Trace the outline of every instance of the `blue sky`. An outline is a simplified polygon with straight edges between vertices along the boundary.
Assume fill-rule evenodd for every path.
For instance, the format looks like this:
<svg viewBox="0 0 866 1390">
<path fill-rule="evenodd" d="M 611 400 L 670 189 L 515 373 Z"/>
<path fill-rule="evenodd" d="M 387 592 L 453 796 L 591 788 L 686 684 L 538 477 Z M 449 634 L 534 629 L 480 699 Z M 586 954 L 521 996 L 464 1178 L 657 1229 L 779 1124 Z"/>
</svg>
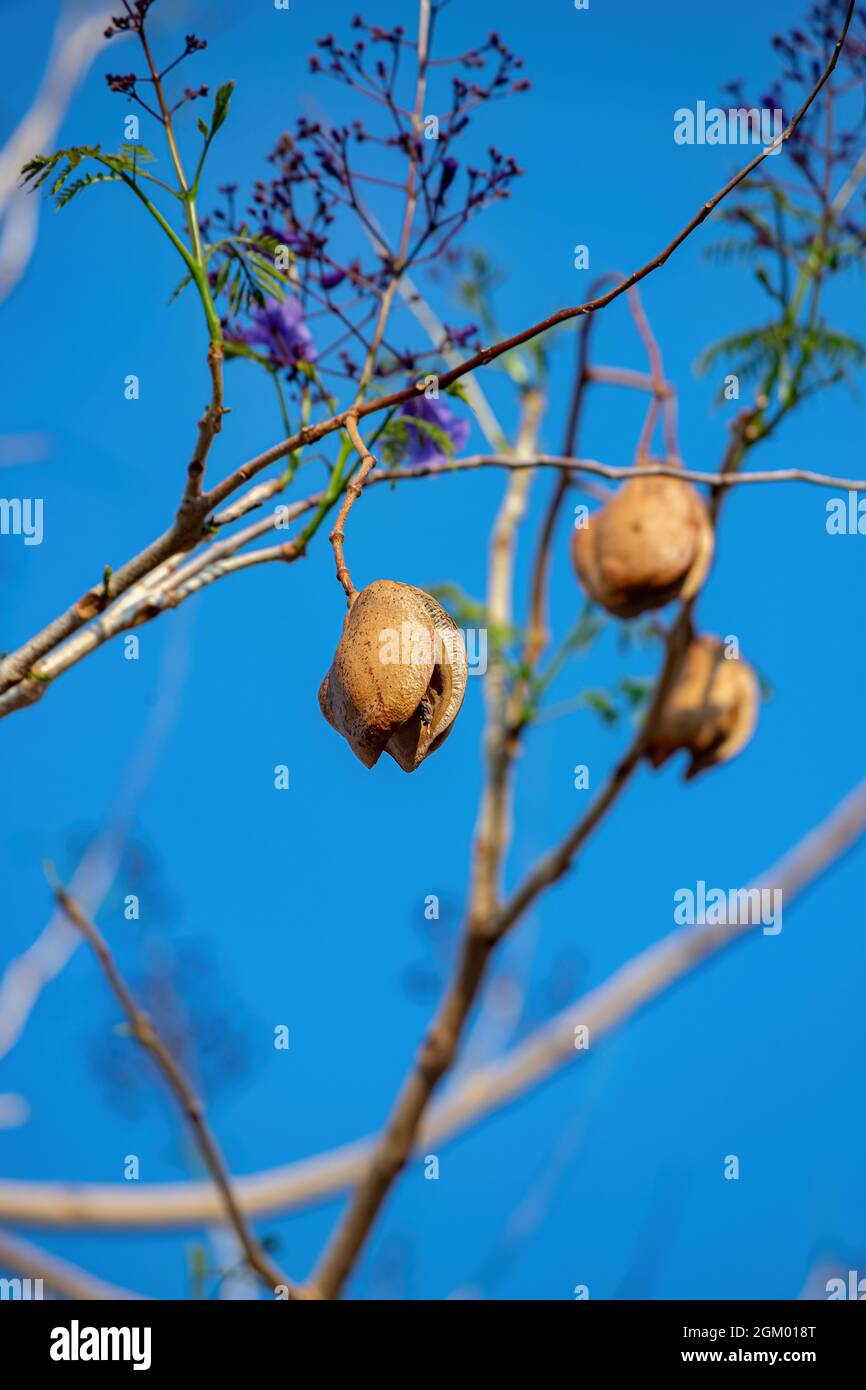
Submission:
<svg viewBox="0 0 866 1390">
<path fill-rule="evenodd" d="M 0 820 L 1 964 L 29 945 L 51 913 L 42 860 L 70 877 L 83 848 L 105 823 L 167 677 L 181 687 L 163 746 L 135 809 L 134 850 L 98 918 L 132 981 L 156 959 L 168 962 L 215 1049 L 230 1045 L 238 1071 L 216 1067 L 210 1115 L 234 1172 L 249 1172 L 305 1157 L 373 1130 L 384 1117 L 435 1001 L 406 982 L 436 970 L 458 929 L 479 780 L 482 681 L 474 680 L 449 744 L 410 778 L 389 761 L 368 773 L 321 718 L 315 697 L 338 636 L 344 608 L 323 534 L 303 563 L 238 575 L 142 630 L 138 663 L 115 642 L 66 675 L 39 705 L 0 726 L 5 812 Z M 756 937 L 683 984 L 576 1066 L 442 1150 L 439 1182 L 410 1167 L 376 1231 L 349 1293 L 438 1299 L 471 1287 L 490 1298 L 568 1299 L 582 1282 L 593 1296 L 796 1298 L 815 1260 L 828 1255 L 862 1271 L 866 1252 L 862 1094 L 865 849 L 857 848 L 788 913 L 780 937 Z M 826 535 L 823 491 L 779 487 L 744 489 L 726 505 L 716 561 L 698 610 L 705 631 L 734 634 L 774 689 L 751 745 L 735 763 L 683 787 L 678 766 L 640 774 L 570 876 L 530 914 L 504 955 L 503 970 L 526 990 L 516 1037 L 673 927 L 673 890 L 696 881 L 739 886 L 771 863 L 834 806 L 866 768 L 863 538 Z M 165 304 L 178 276 L 173 253 L 119 189 L 104 187 L 59 214 L 45 206 L 34 261 L 2 312 L 6 351 L 3 432 L 46 436 L 37 461 L 0 470 L 0 493 L 45 498 L 45 539 L 38 548 L 0 537 L 0 649 L 14 647 L 167 524 L 207 388 L 196 304 Z M 673 116 L 740 74 L 758 87 L 773 71 L 770 15 L 743 0 L 719 8 L 596 4 L 578 13 L 568 0 L 455 0 L 442 19 L 442 52 L 456 52 L 495 28 L 525 59 L 532 92 L 480 114 L 473 139 L 515 154 L 526 175 L 471 231 L 507 274 L 496 307 L 506 333 L 584 297 L 589 276 L 573 268 L 574 244 L 590 246 L 591 270 L 630 269 L 655 254 L 731 172 L 740 150 L 673 143 Z M 43 995 L 23 1037 L 3 1062 L 0 1090 L 27 1097 L 28 1122 L 0 1133 L 0 1171 L 21 1178 L 121 1181 L 125 1154 L 139 1155 L 142 1181 L 178 1180 L 195 1171 L 168 1102 L 133 1056 L 129 1070 L 144 1079 L 126 1099 L 105 1078 L 116 1014 L 94 962 L 83 949 Z M 208 37 L 195 80 L 237 82 L 232 114 L 212 158 L 211 185 L 263 175 L 267 150 L 301 110 L 348 113 L 344 90 L 308 76 L 306 57 L 322 30 L 346 31 L 357 4 L 293 0 L 288 14 L 257 4 L 176 5 L 174 31 Z M 483 591 L 487 533 L 503 480 L 488 472 L 369 492 L 351 517 L 352 575 Z M 644 302 L 680 396 L 680 440 L 687 467 L 715 469 L 724 450 L 729 407 L 715 404 L 720 378 L 696 379 L 692 364 L 709 341 L 757 320 L 765 308 L 745 273 L 701 258 L 712 232 L 704 227 L 643 287 Z M 585 712 L 540 725 L 519 764 L 511 885 L 582 811 L 571 769 L 587 762 L 597 783 L 628 735 Z M 189 1235 L 43 1234 L 34 1237 L 103 1276 L 161 1297 L 187 1297 Z M 841 389 L 803 408 L 756 457 L 761 468 L 797 466 L 862 476 L 863 403 Z M 0 17 L 4 73 L 0 133 L 8 133 L 36 89 L 51 28 L 24 0 L 4 0 Z M 246 363 L 228 369 L 230 416 L 212 457 L 214 478 L 279 438 L 272 397 Z M 71 104 L 60 142 L 119 144 L 126 107 L 101 76 L 129 64 L 108 48 Z M 630 462 L 644 404 L 628 392 L 597 389 L 589 400 L 582 451 L 615 465 Z M 337 1203 L 261 1223 L 293 1275 L 307 1273 L 339 1210 Z M 621 653 L 610 633 L 557 683 L 556 698 L 653 669 L 654 652 Z M 596 324 L 597 360 L 644 369 L 642 350 L 622 301 Z M 574 346 L 565 334 L 554 348 L 545 448 L 559 450 Z M 563 636 L 582 603 L 560 535 L 553 572 L 553 623 Z M 829 295 L 829 317 L 855 334 L 863 323 L 863 282 L 850 276 Z M 483 383 L 508 423 L 515 400 L 503 375 L 488 371 Z M 445 945 L 433 938 L 422 909 L 428 893 L 441 896 Z M 514 1243 L 508 1232 L 514 1206 L 533 1203 L 528 1235 Z M 368 19 L 406 22 L 408 5 L 378 0 Z M 528 538 L 554 480 L 535 480 Z M 124 921 L 123 897 L 140 892 L 142 921 Z M 723 1181 L 724 1155 L 740 1155 L 741 1180 Z M 291 791 L 273 791 L 275 764 L 289 764 Z M 288 1054 L 271 1046 L 278 1023 L 291 1028 Z M 439 311 L 455 315 L 441 282 L 430 290 Z M 140 400 L 123 399 L 126 374 L 140 376 Z M 179 128 L 188 148 L 197 140 L 189 110 Z M 519 552 L 518 587 L 526 582 L 530 544 Z"/>
</svg>

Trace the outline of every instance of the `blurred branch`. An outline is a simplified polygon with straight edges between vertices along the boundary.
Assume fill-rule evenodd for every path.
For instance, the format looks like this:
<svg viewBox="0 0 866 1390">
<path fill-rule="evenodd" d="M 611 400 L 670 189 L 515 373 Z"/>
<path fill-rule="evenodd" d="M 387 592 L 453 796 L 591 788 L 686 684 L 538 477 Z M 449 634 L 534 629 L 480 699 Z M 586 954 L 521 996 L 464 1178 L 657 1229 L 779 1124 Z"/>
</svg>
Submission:
<svg viewBox="0 0 866 1390">
<path fill-rule="evenodd" d="M 414 1152 L 422 1155 L 434 1143 L 444 1143 L 543 1083 L 558 1069 L 579 1061 L 588 1054 L 574 1047 L 574 1026 L 586 1025 L 595 1043 L 705 963 L 759 929 L 753 925 L 679 928 L 626 963 L 593 990 L 574 1001 L 499 1060 L 471 1071 L 429 1110 L 420 1129 Z M 0 1218 L 17 1223 L 66 1228 L 134 1229 L 194 1226 L 218 1220 L 222 1211 L 221 1197 L 211 1183 L 193 1182 L 141 1185 L 18 1181 L 0 1179 Z M 369 1160 L 373 1140 L 362 1140 L 317 1156 L 234 1180 L 239 1207 L 248 1216 L 263 1216 L 329 1200 L 358 1180 Z M 754 877 L 751 887 L 780 887 L 786 903 L 792 903 L 840 860 L 866 833 L 866 778 L 844 800 L 777 863 Z"/>
<path fill-rule="evenodd" d="M 499 653 L 489 665 L 485 683 L 486 723 L 484 738 L 485 780 L 476 826 L 469 900 L 470 917 L 485 921 L 498 905 L 502 859 L 508 836 L 509 771 L 515 750 L 509 735 L 510 724 L 507 670 Z M 534 471 L 526 467 L 511 474 L 491 532 L 487 592 L 487 610 L 489 626 L 504 633 L 514 624 L 513 583 L 518 530 L 526 511 L 529 485 Z M 515 463 L 532 458 L 545 404 L 544 396 L 535 388 L 524 393 L 520 430 L 513 456 Z"/>
<path fill-rule="evenodd" d="M 589 355 L 591 335 L 595 321 L 594 317 L 585 318 L 578 326 L 578 342 L 577 359 L 562 454 L 569 458 L 575 453 L 588 388 L 592 382 L 635 385 L 635 377 L 640 376 L 641 389 L 649 389 L 653 394 L 653 405 L 664 404 L 672 466 L 679 464 L 676 436 L 676 410 L 673 390 L 664 379 L 661 354 L 643 309 L 638 290 L 628 290 L 627 301 L 633 320 L 647 352 L 651 370 L 649 377 L 619 369 L 591 367 Z M 558 519 L 576 472 L 588 471 L 576 468 L 561 474 L 549 501 L 539 534 L 531 580 L 529 632 L 524 651 L 526 665 L 531 670 L 536 668 L 549 640 L 545 611 L 551 547 Z M 622 279 L 618 272 L 607 272 L 595 283 L 599 288 L 608 281 Z"/>
<path fill-rule="evenodd" d="M 218 1145 L 206 1121 L 203 1102 L 195 1095 L 189 1081 L 157 1032 L 149 1015 L 140 1008 L 120 973 L 107 943 L 97 928 L 60 884 L 55 882 L 53 888 L 57 903 L 91 946 L 110 987 L 127 1018 L 133 1037 L 151 1056 L 186 1118 L 202 1158 L 220 1194 L 228 1221 L 236 1234 L 247 1261 L 272 1293 L 279 1287 L 286 1288 L 289 1299 L 299 1296 L 291 1282 L 273 1262 L 248 1227 L 232 1187 L 230 1175 Z"/>
<path fill-rule="evenodd" d="M 499 455 L 474 455 L 442 464 L 390 470 L 374 479 L 379 482 L 397 481 L 439 474 L 447 474 L 485 467 L 499 467 L 513 469 L 553 468 L 566 472 L 586 473 L 614 481 L 627 480 L 636 476 L 633 466 L 606 465 L 595 460 L 544 454 L 539 454 L 525 460 Z M 684 469 L 675 465 L 654 463 L 643 465 L 639 470 L 642 476 L 672 477 L 696 484 L 728 489 L 742 485 L 784 482 L 800 482 L 839 490 L 866 491 L 866 479 L 852 479 L 824 474 L 810 470 L 790 468 L 759 472 L 728 474 Z"/>
<path fill-rule="evenodd" d="M 634 288 L 629 294 L 629 304 L 636 327 L 645 348 L 650 366 L 652 398 L 636 453 L 636 462 L 641 464 L 649 457 L 659 412 L 663 410 L 665 451 L 668 459 L 675 463 L 681 462 L 677 432 L 676 394 L 666 380 L 661 350 L 649 323 L 638 291 Z"/>
<path fill-rule="evenodd" d="M 830 209 L 834 217 L 838 217 L 847 206 L 857 189 L 866 177 L 866 149 L 861 154 L 856 164 L 846 180 L 832 200 Z"/>
<path fill-rule="evenodd" d="M 60 1258 L 7 1231 L 0 1230 L 0 1267 L 14 1270 L 28 1279 L 37 1279 L 66 1298 L 75 1300 L 118 1301 L 143 1299 L 141 1295 L 102 1281 L 76 1265 Z"/>
<path fill-rule="evenodd" d="M 113 7 L 103 7 L 95 13 L 73 20 L 68 8 L 64 6 L 54 32 L 51 57 L 37 96 L 0 153 L 0 303 L 6 298 L 24 273 L 35 248 L 39 214 L 39 199 L 19 188 L 21 169 L 28 160 L 53 144 L 73 93 L 85 75 L 103 40 L 103 32 Z"/>
<path fill-rule="evenodd" d="M 546 596 L 550 562 L 550 552 L 557 521 L 571 482 L 572 471 L 563 471 L 547 505 L 538 540 L 531 579 L 529 631 L 525 647 L 525 660 L 530 669 L 536 666 L 549 640 L 546 618 Z M 562 453 L 567 456 L 573 455 L 576 448 L 589 382 L 589 355 L 590 341 L 596 321 L 594 316 L 588 316 L 577 325 L 577 357 Z M 610 279 L 616 279 L 615 274 L 608 272 L 600 277 L 591 288 L 599 288 Z"/>
<path fill-rule="evenodd" d="M 95 917 L 115 881 L 129 838 L 136 807 L 153 773 L 176 718 L 187 674 L 189 630 L 186 622 L 177 629 L 164 649 L 159 679 L 159 691 L 140 742 L 124 776 L 116 801 L 105 825 L 85 851 L 73 875 L 70 891 L 86 912 Z M 8 963 L 0 977 L 0 1060 L 19 1040 L 45 987 L 58 977 L 80 943 L 80 934 L 69 922 L 64 913 L 57 908 L 32 945 Z"/>
</svg>

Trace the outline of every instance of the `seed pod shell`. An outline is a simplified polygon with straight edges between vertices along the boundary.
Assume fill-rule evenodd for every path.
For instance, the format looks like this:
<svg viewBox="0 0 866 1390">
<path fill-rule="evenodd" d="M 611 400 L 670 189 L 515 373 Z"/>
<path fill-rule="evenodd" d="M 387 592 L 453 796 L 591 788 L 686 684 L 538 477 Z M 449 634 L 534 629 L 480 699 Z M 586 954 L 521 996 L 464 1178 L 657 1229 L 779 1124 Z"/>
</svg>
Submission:
<svg viewBox="0 0 866 1390">
<path fill-rule="evenodd" d="M 713 553 L 713 529 L 705 504 L 694 488 L 683 480 L 667 477 L 635 477 L 624 484 L 600 510 L 591 515 L 587 526 L 574 530 L 572 546 L 573 560 L 579 581 L 589 597 L 620 618 L 628 618 L 663 606 L 674 599 L 691 599 L 706 579 Z"/>
<path fill-rule="evenodd" d="M 412 772 L 448 737 L 465 695 L 468 670 L 464 640 L 452 618 L 433 597 L 420 588 L 384 579 L 368 585 L 355 600 L 346 617 L 343 632 L 330 669 L 319 690 L 320 709 L 330 724 L 346 738 L 357 757 L 370 769 L 385 750 L 405 772 Z"/>
<path fill-rule="evenodd" d="M 676 751 L 683 749 L 691 754 L 686 779 L 692 779 L 701 772 L 730 760 L 745 747 L 755 731 L 760 701 L 759 683 L 753 668 L 743 659 L 726 657 L 723 642 L 715 636 L 704 635 L 692 640 L 681 658 L 666 698 L 654 722 L 646 754 L 657 769 Z"/>
</svg>

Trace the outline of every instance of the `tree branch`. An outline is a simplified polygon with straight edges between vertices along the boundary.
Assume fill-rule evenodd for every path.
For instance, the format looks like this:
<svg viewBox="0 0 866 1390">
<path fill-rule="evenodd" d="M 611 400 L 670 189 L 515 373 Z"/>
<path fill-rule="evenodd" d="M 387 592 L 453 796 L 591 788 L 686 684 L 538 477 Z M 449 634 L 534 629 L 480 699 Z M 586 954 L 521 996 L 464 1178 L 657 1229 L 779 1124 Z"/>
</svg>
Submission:
<svg viewBox="0 0 866 1390">
<path fill-rule="evenodd" d="M 15 1270 L 26 1278 L 38 1280 L 65 1297 L 73 1300 L 112 1301 L 140 1300 L 143 1296 L 99 1279 L 80 1267 L 56 1256 L 7 1231 L 0 1230 L 0 1267 Z"/>
<path fill-rule="evenodd" d="M 271 1259 L 248 1227 L 233 1190 L 231 1178 L 218 1145 L 206 1121 L 203 1103 L 195 1094 L 189 1081 L 157 1032 L 148 1014 L 140 1008 L 118 969 L 107 943 L 98 929 L 58 882 L 52 887 L 58 904 L 92 947 L 110 987 L 128 1020 L 133 1037 L 151 1056 L 186 1118 L 204 1163 L 220 1193 L 226 1216 L 237 1237 L 248 1263 L 272 1293 L 279 1287 L 286 1288 L 289 1298 L 300 1297 L 299 1292 Z"/>
<path fill-rule="evenodd" d="M 52 623 L 0 663 L 0 695 L 19 682 L 26 684 L 18 699 L 5 707 L 0 704 L 0 715 L 36 702 L 42 693 L 39 678 L 30 676 L 33 664 L 101 611 L 109 600 L 118 597 L 157 566 L 201 539 L 205 517 L 247 482 L 275 462 L 345 427 L 351 415 L 359 420 L 417 397 L 419 384 L 355 405 L 333 416 L 306 427 L 242 465 L 211 490 L 194 499 L 185 498 L 172 527 L 110 576 L 110 593 L 97 586 Z M 731 191 L 746 179 L 771 152 L 787 141 L 834 71 L 848 31 L 856 0 L 850 0 L 843 26 L 825 70 L 780 137 L 764 148 L 707 201 L 662 251 L 604 294 L 576 306 L 562 309 L 510 338 L 485 348 L 440 376 L 440 390 L 563 322 L 604 309 L 622 294 L 661 267 Z"/>
<path fill-rule="evenodd" d="M 423 1154 L 431 1144 L 444 1143 L 546 1081 L 556 1070 L 581 1060 L 587 1053 L 574 1048 L 574 1027 L 581 1023 L 589 1029 L 592 1046 L 714 956 L 748 938 L 757 927 L 743 925 L 678 929 L 671 932 L 618 969 L 595 989 L 574 1001 L 502 1057 L 467 1074 L 427 1114 L 413 1152 Z M 195 1182 L 129 1185 L 96 1183 L 35 1182 L 0 1179 L 0 1219 L 51 1228 L 126 1229 L 186 1228 L 215 1222 L 222 1216 L 222 1199 L 211 1183 Z M 363 1174 L 375 1140 L 367 1139 L 303 1160 L 234 1180 L 238 1205 L 248 1217 L 260 1217 L 329 1200 L 352 1185 Z M 803 894 L 866 834 L 866 778 L 776 864 L 756 875 L 749 887 L 780 887 L 787 905 Z"/>
</svg>

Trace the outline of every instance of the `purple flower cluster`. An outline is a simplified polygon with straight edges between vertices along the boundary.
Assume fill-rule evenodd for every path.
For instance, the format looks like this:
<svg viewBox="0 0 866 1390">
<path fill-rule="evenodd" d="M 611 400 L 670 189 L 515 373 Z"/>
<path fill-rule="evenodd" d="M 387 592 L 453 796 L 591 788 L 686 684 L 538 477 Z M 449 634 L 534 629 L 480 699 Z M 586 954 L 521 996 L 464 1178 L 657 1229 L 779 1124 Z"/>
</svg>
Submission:
<svg viewBox="0 0 866 1390">
<path fill-rule="evenodd" d="M 268 158 L 271 174 L 255 181 L 247 207 L 235 207 L 235 188 L 202 224 L 203 235 L 221 247 L 211 261 L 211 284 L 229 306 L 221 310 L 235 340 L 266 348 L 270 362 L 291 369 L 301 360 L 314 361 L 321 392 L 341 381 L 356 383 L 368 359 L 383 292 L 401 274 L 444 265 L 453 244 L 475 214 L 506 196 L 521 171 L 515 160 L 490 146 L 483 161 L 464 153 L 467 129 L 483 105 L 529 87 L 520 72 L 522 63 L 496 35 L 431 69 L 431 81 L 447 83 L 431 139 L 419 132 L 411 115 L 416 44 L 401 24 L 388 29 L 355 15 L 351 42 L 343 46 L 332 33 L 319 39 L 311 68 L 348 86 L 359 100 L 375 103 L 376 129 L 358 117 L 336 124 L 303 116 L 280 137 Z M 456 346 L 472 350 L 478 341 L 476 325 L 450 325 L 432 349 L 391 340 L 391 324 L 373 356 L 372 376 L 380 380 L 434 370 L 444 350 Z M 293 303 L 275 329 L 276 309 L 264 303 L 265 289 L 247 247 L 271 261 L 278 247 L 286 248 L 293 261 Z M 413 181 L 415 214 L 404 243 L 398 235 L 405 205 L 407 176 Z M 429 453 L 430 440 L 414 429 L 414 450 Z M 346 253 L 346 221 L 358 251 Z M 317 319 L 315 356 L 310 355 L 313 322 Z M 442 3 L 432 0 L 433 26 Z M 391 198 L 395 216 L 384 209 Z"/>
<path fill-rule="evenodd" d="M 227 340 L 264 347 L 270 364 L 276 368 L 295 368 L 300 361 L 315 362 L 317 355 L 311 332 L 304 320 L 302 307 L 298 299 L 288 295 L 284 300 L 266 299 L 263 305 L 253 309 L 248 326 L 229 327 L 226 331 Z"/>
<path fill-rule="evenodd" d="M 433 435 L 419 426 L 418 421 L 425 422 L 450 438 L 453 453 L 457 453 L 464 448 L 470 435 L 471 427 L 469 420 L 456 416 L 442 399 L 420 396 L 405 404 L 397 418 L 405 423 L 408 428 L 407 458 L 414 465 L 424 465 L 446 462 L 448 456 Z"/>
</svg>

